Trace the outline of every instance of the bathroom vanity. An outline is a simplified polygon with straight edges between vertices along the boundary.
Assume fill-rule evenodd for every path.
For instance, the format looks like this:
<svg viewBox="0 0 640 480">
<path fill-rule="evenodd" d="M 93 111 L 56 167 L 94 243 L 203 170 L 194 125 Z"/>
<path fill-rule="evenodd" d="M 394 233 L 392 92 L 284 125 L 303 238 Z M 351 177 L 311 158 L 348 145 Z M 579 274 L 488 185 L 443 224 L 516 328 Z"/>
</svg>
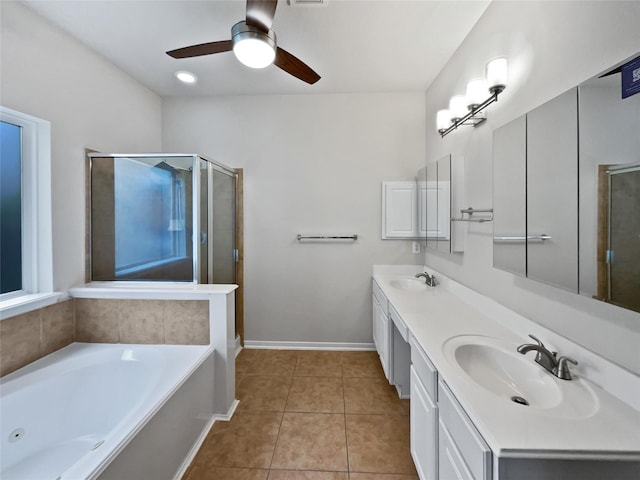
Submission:
<svg viewBox="0 0 640 480">
<path fill-rule="evenodd" d="M 406 377 L 410 378 L 411 414 L 411 451 L 420 480 L 531 480 L 535 479 L 556 480 L 637 479 L 640 471 L 640 411 L 637 404 L 638 378 L 469 289 L 436 273 L 441 284 L 434 288 L 415 278 L 416 267 L 375 267 L 373 274 L 374 330 L 375 343 L 388 379 L 404 395 Z M 571 367 L 573 380 L 561 380 L 534 362 L 534 352 L 522 356 L 516 349 L 519 345 L 532 342 L 527 333 L 533 333 L 559 351 L 559 355 L 570 355 L 581 363 Z"/>
</svg>

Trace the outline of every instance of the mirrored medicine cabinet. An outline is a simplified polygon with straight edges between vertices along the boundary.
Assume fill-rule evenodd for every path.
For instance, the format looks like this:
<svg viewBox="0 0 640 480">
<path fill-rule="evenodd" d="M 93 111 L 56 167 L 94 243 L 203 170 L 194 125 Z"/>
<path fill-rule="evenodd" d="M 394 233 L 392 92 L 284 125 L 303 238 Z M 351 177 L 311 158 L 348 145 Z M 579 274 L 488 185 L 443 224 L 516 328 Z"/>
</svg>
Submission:
<svg viewBox="0 0 640 480">
<path fill-rule="evenodd" d="M 428 162 L 424 170 L 425 193 L 423 201 L 427 204 L 425 210 L 426 218 L 426 242 L 427 248 L 446 253 L 462 252 L 464 248 L 464 232 L 465 226 L 461 223 L 454 221 L 457 212 L 464 207 L 463 196 L 463 181 L 464 157 L 448 154 L 435 161 Z"/>
<path fill-rule="evenodd" d="M 621 98 L 621 67 L 616 66 L 547 102 L 524 115 L 495 130 L 493 140 L 494 236 L 493 241 L 494 267 L 522 276 L 636 311 L 640 311 L 640 157 L 640 94 Z M 636 67 L 640 73 L 640 60 L 636 54 Z M 629 59 L 619 65 L 629 64 L 634 59 Z"/>
</svg>

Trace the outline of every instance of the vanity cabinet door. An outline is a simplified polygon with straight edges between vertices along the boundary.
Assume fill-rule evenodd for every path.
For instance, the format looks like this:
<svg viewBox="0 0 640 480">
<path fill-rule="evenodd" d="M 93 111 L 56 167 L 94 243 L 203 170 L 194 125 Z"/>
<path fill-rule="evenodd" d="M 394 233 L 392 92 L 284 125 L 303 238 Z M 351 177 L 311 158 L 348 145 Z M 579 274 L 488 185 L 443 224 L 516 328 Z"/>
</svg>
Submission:
<svg viewBox="0 0 640 480">
<path fill-rule="evenodd" d="M 376 349 L 379 356 L 384 373 L 388 380 L 391 381 L 390 374 L 390 335 L 389 328 L 391 325 L 390 321 L 375 296 L 373 296 L 372 305 L 373 303 L 373 338 Z"/>
<path fill-rule="evenodd" d="M 372 296 L 372 326 L 373 340 L 375 348 L 379 353 L 380 347 L 380 328 L 381 328 L 379 319 L 381 311 L 381 307 L 375 296 Z"/>
<path fill-rule="evenodd" d="M 411 388 L 410 427 L 410 449 L 420 480 L 438 480 L 438 417 L 436 404 L 431 398 L 422 384 L 415 369 L 412 365 L 410 368 Z M 443 480 L 447 477 L 439 477 Z"/>
<path fill-rule="evenodd" d="M 380 347 L 378 352 L 383 370 L 386 377 L 390 383 L 393 383 L 391 364 L 391 348 L 390 348 L 392 336 L 391 331 L 391 322 L 387 316 L 381 311 L 379 314 L 379 326 L 380 324 L 379 339 Z"/>
<path fill-rule="evenodd" d="M 438 474 L 440 480 L 476 480 L 466 465 L 462 457 L 446 427 L 439 421 L 438 446 Z"/>
<path fill-rule="evenodd" d="M 572 291 L 578 292 L 578 147 L 578 121 L 577 90 L 575 88 L 532 110 L 527 116 L 527 277 Z M 550 236 L 549 240 L 540 240 L 543 234 Z"/>
<path fill-rule="evenodd" d="M 439 379 L 438 386 L 439 439 L 440 479 L 445 480 L 453 479 L 490 480 L 492 473 L 492 452 L 455 397 L 443 381 Z M 450 472 L 456 472 L 455 476 Z"/>
</svg>

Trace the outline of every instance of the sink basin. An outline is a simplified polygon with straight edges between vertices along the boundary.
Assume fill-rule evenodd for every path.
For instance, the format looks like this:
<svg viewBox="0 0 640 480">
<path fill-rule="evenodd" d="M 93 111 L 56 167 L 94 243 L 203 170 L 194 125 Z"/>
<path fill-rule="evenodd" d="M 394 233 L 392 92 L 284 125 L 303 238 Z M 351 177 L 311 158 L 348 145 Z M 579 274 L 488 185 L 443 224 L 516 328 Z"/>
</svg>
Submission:
<svg viewBox="0 0 640 480">
<path fill-rule="evenodd" d="M 417 291 L 426 290 L 427 286 L 424 281 L 424 279 L 410 278 L 401 278 L 399 279 L 394 279 L 390 281 L 391 287 L 402 290 Z"/>
<path fill-rule="evenodd" d="M 530 357 L 519 354 L 516 350 L 517 345 L 496 338 L 477 335 L 466 335 L 450 338 L 442 347 L 448 361 L 463 371 L 470 380 L 495 396 L 512 405 L 528 406 L 552 415 L 567 418 L 585 417 L 593 414 L 597 410 L 598 402 L 592 389 L 582 379 L 566 380 L 558 379 L 535 362 L 533 353 Z"/>
</svg>

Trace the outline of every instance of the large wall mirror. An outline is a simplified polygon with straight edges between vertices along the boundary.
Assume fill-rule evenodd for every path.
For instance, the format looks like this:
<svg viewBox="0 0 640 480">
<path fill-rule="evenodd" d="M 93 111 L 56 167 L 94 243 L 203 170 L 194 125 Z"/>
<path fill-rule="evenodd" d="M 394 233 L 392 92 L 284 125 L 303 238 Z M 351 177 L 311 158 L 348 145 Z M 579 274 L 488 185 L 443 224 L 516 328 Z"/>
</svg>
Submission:
<svg viewBox="0 0 640 480">
<path fill-rule="evenodd" d="M 621 70 L 619 66 L 580 85 L 579 124 L 580 140 L 579 144 L 580 236 L 580 293 L 640 312 L 640 93 L 622 99 Z M 638 92 L 640 89 L 640 57 L 632 68 L 626 68 L 633 77 L 635 71 Z"/>
<path fill-rule="evenodd" d="M 494 267 L 640 312 L 640 133 L 640 93 L 623 97 L 622 69 L 639 83 L 627 89 L 640 91 L 640 57 L 636 56 L 587 81 L 502 127 L 494 131 Z"/>
<path fill-rule="evenodd" d="M 457 222 L 461 217 L 460 211 L 466 207 L 464 199 L 464 156 L 448 154 L 437 160 L 426 164 L 426 199 L 427 247 L 445 253 L 463 252 L 464 248 L 466 228 L 464 222 Z"/>
</svg>

